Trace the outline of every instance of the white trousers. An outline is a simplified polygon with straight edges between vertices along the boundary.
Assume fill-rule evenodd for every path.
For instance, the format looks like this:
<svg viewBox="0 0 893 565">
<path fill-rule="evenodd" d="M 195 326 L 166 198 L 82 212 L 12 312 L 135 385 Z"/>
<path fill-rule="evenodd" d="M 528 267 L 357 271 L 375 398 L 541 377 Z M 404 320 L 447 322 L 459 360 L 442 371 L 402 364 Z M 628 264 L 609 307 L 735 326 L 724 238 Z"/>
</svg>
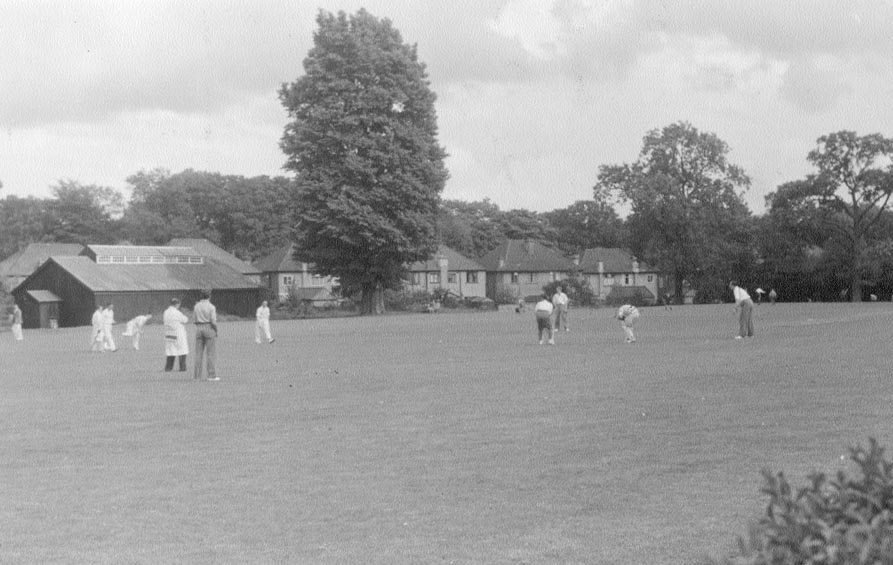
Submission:
<svg viewBox="0 0 893 565">
<path fill-rule="evenodd" d="M 262 333 L 268 343 L 272 340 L 270 324 L 269 320 L 257 320 L 255 328 L 255 340 L 257 344 L 261 343 Z"/>
</svg>

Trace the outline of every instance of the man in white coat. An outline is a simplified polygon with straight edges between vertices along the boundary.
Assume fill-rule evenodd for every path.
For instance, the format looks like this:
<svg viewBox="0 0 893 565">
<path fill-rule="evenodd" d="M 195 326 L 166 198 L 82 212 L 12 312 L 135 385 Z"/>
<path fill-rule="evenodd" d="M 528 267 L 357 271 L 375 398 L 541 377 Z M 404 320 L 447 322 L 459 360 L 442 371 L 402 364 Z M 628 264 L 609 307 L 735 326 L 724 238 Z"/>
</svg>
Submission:
<svg viewBox="0 0 893 565">
<path fill-rule="evenodd" d="M 23 315 L 21 310 L 17 304 L 14 304 L 11 319 L 12 323 L 11 328 L 15 341 L 23 341 Z"/>
<path fill-rule="evenodd" d="M 148 315 L 139 315 L 128 322 L 125 330 L 122 335 L 132 337 L 133 350 L 139 350 L 140 337 L 143 331 L 143 327 L 152 316 L 147 314 Z"/>
<path fill-rule="evenodd" d="M 163 317 L 165 348 L 166 362 L 165 371 L 169 372 L 173 370 L 175 358 L 179 358 L 179 371 L 186 372 L 186 357 L 189 353 L 188 342 L 188 337 L 186 332 L 185 325 L 189 320 L 187 316 L 180 311 L 180 302 L 177 298 L 171 300 L 171 305 L 165 310 Z"/>
<path fill-rule="evenodd" d="M 268 306 L 268 303 L 265 299 L 256 311 L 255 342 L 260 345 L 262 334 L 268 343 L 272 343 L 276 340 L 271 336 L 270 319 L 270 310 Z"/>
<path fill-rule="evenodd" d="M 112 329 L 115 322 L 114 317 L 113 304 L 108 304 L 102 313 L 103 337 L 103 350 L 117 351 L 117 347 L 113 335 Z"/>
</svg>

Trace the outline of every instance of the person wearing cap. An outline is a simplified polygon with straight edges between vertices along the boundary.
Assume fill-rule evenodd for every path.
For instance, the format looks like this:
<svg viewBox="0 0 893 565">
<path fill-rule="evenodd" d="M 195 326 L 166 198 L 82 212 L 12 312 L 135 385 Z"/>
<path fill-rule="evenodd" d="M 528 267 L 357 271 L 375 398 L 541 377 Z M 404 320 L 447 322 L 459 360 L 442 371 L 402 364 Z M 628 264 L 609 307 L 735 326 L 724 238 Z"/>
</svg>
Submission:
<svg viewBox="0 0 893 565">
<path fill-rule="evenodd" d="M 536 317 L 540 345 L 544 344 L 544 336 L 548 331 L 548 343 L 555 346 L 554 335 L 554 328 L 552 324 L 552 315 L 554 307 L 547 294 L 543 293 L 540 300 L 535 306 L 535 319 Z"/>
<path fill-rule="evenodd" d="M 734 339 L 741 339 L 745 337 L 753 338 L 754 334 L 752 318 L 753 306 L 753 302 L 748 292 L 734 281 L 730 281 L 729 286 L 733 293 L 736 307 L 739 312 L 739 335 Z"/>
<path fill-rule="evenodd" d="M 202 290 L 201 299 L 194 307 L 194 322 L 196 327 L 194 379 L 198 380 L 202 379 L 203 365 L 207 365 L 208 381 L 217 381 L 221 380 L 216 374 L 216 352 L 215 348 L 217 335 L 217 320 L 216 307 L 210 302 L 211 290 Z"/>
<path fill-rule="evenodd" d="M 164 335 L 166 362 L 164 371 L 168 372 L 173 371 L 175 360 L 179 359 L 179 370 L 184 373 L 187 369 L 186 358 L 189 352 L 188 339 L 185 325 L 189 320 L 187 316 L 180 311 L 180 299 L 174 298 L 163 314 Z"/>
</svg>

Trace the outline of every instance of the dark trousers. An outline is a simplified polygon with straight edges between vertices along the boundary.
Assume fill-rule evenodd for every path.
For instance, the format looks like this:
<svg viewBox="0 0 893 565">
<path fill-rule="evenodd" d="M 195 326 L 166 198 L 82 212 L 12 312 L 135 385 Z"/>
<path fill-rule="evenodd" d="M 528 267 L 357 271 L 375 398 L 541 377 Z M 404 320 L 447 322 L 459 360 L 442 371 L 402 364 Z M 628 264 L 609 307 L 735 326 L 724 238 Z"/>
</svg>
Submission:
<svg viewBox="0 0 893 565">
<path fill-rule="evenodd" d="M 165 371 L 169 372 L 173 370 L 175 360 L 175 356 L 167 356 L 166 359 Z M 179 371 L 186 371 L 186 355 L 178 355 L 179 361 Z"/>
</svg>

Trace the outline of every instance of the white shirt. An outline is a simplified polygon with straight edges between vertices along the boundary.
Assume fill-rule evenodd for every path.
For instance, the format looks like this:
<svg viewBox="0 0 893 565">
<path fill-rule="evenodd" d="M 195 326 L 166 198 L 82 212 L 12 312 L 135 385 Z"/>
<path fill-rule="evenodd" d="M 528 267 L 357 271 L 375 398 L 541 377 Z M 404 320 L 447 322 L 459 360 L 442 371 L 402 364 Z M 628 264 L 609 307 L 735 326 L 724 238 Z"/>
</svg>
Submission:
<svg viewBox="0 0 893 565">
<path fill-rule="evenodd" d="M 569 300 L 567 295 L 563 292 L 559 291 L 553 295 L 552 302 L 554 306 L 566 306 Z"/>
<path fill-rule="evenodd" d="M 261 305 L 256 312 L 256 319 L 259 321 L 269 320 L 270 316 L 270 312 L 269 307 Z"/>
<path fill-rule="evenodd" d="M 535 311 L 540 312 L 544 312 L 551 313 L 554 308 L 552 303 L 544 298 L 537 303 L 535 307 Z"/>
<path fill-rule="evenodd" d="M 114 315 L 114 310 L 107 308 L 102 311 L 102 324 L 109 326 L 115 324 Z"/>
<path fill-rule="evenodd" d="M 617 313 L 617 317 L 622 320 L 628 317 L 638 313 L 638 309 L 633 305 L 625 304 L 619 308 Z"/>
<path fill-rule="evenodd" d="M 734 298 L 737 305 L 740 305 L 744 300 L 748 300 L 751 298 L 748 292 L 744 289 L 736 285 L 733 289 Z"/>
</svg>

